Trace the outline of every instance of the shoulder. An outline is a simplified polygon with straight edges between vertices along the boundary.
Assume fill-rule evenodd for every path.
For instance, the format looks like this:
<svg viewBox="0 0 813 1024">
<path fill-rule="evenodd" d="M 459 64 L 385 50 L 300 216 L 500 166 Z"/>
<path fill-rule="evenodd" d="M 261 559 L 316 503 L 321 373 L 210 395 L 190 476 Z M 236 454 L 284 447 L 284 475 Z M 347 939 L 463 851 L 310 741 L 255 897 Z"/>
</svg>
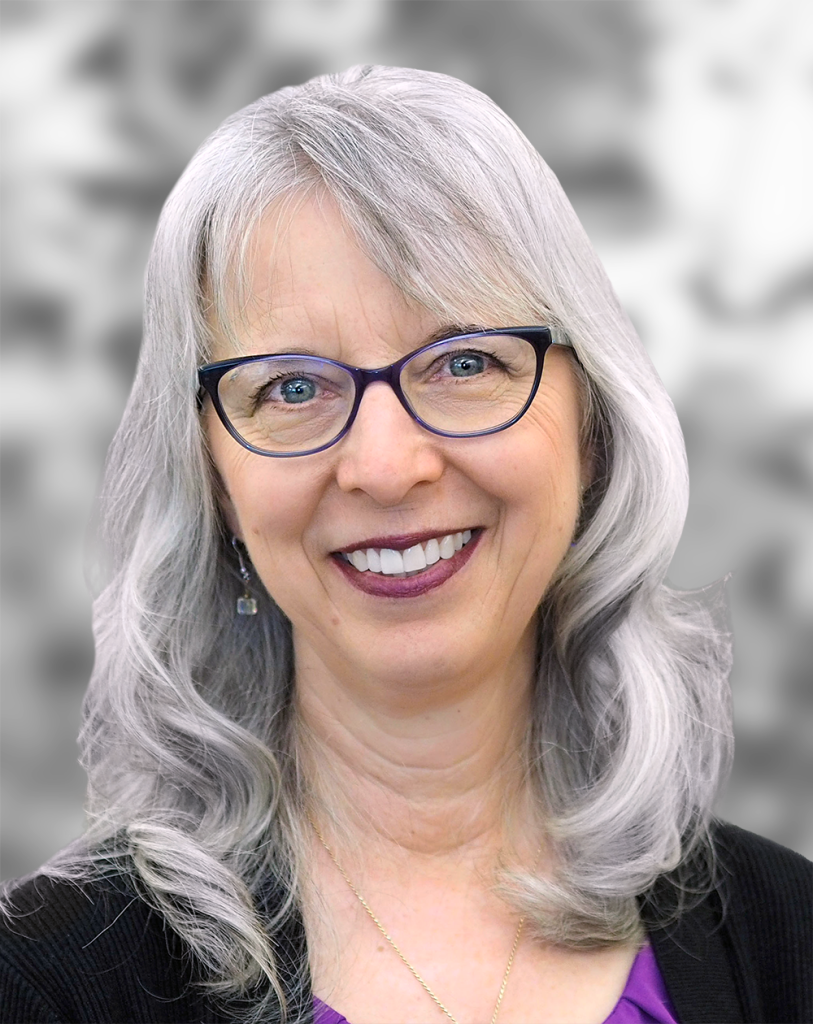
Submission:
<svg viewBox="0 0 813 1024">
<path fill-rule="evenodd" d="M 659 893 L 674 896 L 675 890 L 686 898 L 687 907 L 670 925 L 650 927 L 650 937 L 665 980 L 681 1019 L 688 1024 L 695 1021 L 808 1022 L 813 1019 L 813 865 L 806 858 L 771 841 L 726 823 L 715 821 L 711 834 L 711 861 L 703 863 L 700 871 L 683 873 L 677 886 L 665 879 Z M 710 883 L 709 866 L 715 883 Z"/>
<path fill-rule="evenodd" d="M 742 869 L 753 871 L 760 873 L 766 868 L 772 871 L 779 869 L 785 875 L 799 879 L 808 885 L 813 871 L 813 863 L 803 855 L 787 848 L 774 841 L 743 829 L 730 823 L 717 820 L 712 824 L 712 837 L 717 850 Z"/>
<path fill-rule="evenodd" d="M 719 824 L 714 837 L 718 868 L 723 930 L 736 965 L 744 1002 L 755 1008 L 755 1020 L 813 1021 L 813 864 L 804 857 L 773 842 L 731 825 Z"/>
<path fill-rule="evenodd" d="M 774 927 L 789 929 L 788 937 L 809 934 L 813 928 L 813 863 L 803 856 L 774 842 L 730 824 L 716 822 L 712 835 L 724 915 L 750 922 L 751 928 L 760 928 L 763 919 Z"/>
<path fill-rule="evenodd" d="M 193 986 L 191 957 L 161 918 L 141 900 L 124 875 L 79 883 L 39 875 L 8 888 L 0 920 L 0 1020 L 41 1022 L 137 1020 L 145 1022 L 180 1022 L 218 1019 L 203 1004 Z"/>
</svg>

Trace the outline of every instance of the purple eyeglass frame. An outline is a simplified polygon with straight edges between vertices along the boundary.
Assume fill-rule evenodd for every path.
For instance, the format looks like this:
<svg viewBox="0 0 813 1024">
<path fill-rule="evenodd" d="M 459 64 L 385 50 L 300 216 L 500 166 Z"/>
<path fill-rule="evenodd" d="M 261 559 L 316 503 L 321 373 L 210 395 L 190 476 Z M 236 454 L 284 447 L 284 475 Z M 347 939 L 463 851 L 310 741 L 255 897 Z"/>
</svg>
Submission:
<svg viewBox="0 0 813 1024">
<path fill-rule="evenodd" d="M 238 357 L 206 364 L 198 369 L 198 405 L 200 409 L 207 393 L 222 424 L 233 438 L 249 451 L 262 456 L 277 458 L 299 457 L 318 453 L 334 445 L 349 432 L 355 419 L 367 386 L 375 382 L 383 382 L 389 385 L 405 410 L 423 428 L 439 436 L 458 438 L 483 436 L 507 429 L 519 420 L 530 406 L 537 392 L 543 369 L 545 355 L 551 344 L 572 347 L 568 340 L 554 339 L 550 328 L 543 326 L 528 326 L 489 330 L 450 336 L 415 349 L 390 365 L 374 369 L 364 369 L 326 358 L 298 353 L 275 353 Z M 533 386 L 525 405 L 507 422 L 488 429 L 461 433 L 449 432 L 433 427 L 424 421 L 412 408 L 401 387 L 400 373 L 404 365 L 421 352 L 453 342 L 506 335 L 520 338 L 532 345 L 536 354 L 536 367 Z M 303 360 L 329 364 L 341 368 L 351 376 L 355 385 L 355 397 L 345 425 L 340 432 L 329 441 L 315 448 L 296 452 L 270 452 L 256 447 L 248 442 L 236 431 L 222 405 L 218 390 L 219 381 L 230 370 L 238 366 L 267 359 L 272 356 L 290 357 L 295 356 Z"/>
</svg>

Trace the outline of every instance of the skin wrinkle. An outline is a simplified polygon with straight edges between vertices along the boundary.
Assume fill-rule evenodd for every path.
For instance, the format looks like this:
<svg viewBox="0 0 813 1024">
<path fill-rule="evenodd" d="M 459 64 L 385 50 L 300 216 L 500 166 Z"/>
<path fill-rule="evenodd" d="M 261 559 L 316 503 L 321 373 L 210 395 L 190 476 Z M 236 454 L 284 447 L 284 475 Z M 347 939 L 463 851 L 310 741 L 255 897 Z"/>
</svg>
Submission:
<svg viewBox="0 0 813 1024">
<path fill-rule="evenodd" d="M 363 764 L 348 758 L 340 744 L 332 746 L 341 764 L 381 790 L 382 794 L 388 797 L 395 794 L 401 797 L 408 797 L 412 803 L 419 803 L 423 800 L 430 805 L 445 798 L 445 794 L 438 792 L 437 767 L 428 765 L 420 766 L 397 764 L 387 757 L 385 750 L 368 751 L 369 756 Z M 478 769 L 476 753 L 472 752 L 466 757 L 459 759 L 447 767 L 446 773 L 449 778 L 450 787 L 461 800 L 466 800 L 471 794 L 484 793 L 493 782 L 493 775 L 478 771 L 476 776 L 467 775 L 470 765 Z M 421 781 L 425 782 L 427 792 L 425 796 L 421 791 Z M 438 851 L 428 850 L 430 855 Z"/>
<path fill-rule="evenodd" d="M 587 460 L 584 460 L 585 464 L 582 473 L 582 488 L 587 486 L 588 475 L 589 470 Z M 535 543 L 540 543 L 544 540 L 543 531 L 543 524 L 540 524 Z M 533 406 L 525 416 L 531 416 L 537 412 L 539 406 Z M 549 427 L 557 428 L 557 424 L 547 416 Z M 540 393 L 546 384 L 544 373 L 540 385 Z M 485 597 L 482 604 L 487 602 Z M 517 585 L 519 581 L 515 581 L 515 586 Z M 561 443 L 561 438 L 556 439 Z M 547 408 L 543 403 L 543 409 Z M 571 534 L 575 533 L 575 526 L 574 530 Z M 544 395 L 542 401 L 544 404 Z M 518 471 L 521 467 L 517 467 Z"/>
</svg>

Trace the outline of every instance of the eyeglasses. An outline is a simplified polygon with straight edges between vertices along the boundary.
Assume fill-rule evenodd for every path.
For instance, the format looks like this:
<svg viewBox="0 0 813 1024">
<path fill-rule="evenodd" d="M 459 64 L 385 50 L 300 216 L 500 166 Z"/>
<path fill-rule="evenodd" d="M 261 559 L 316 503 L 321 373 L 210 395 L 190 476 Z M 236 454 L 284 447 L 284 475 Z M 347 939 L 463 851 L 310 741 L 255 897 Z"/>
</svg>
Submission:
<svg viewBox="0 0 813 1024">
<path fill-rule="evenodd" d="M 442 436 L 460 438 L 479 436 L 501 431 L 517 422 L 528 409 L 538 389 L 546 352 L 552 344 L 570 344 L 553 338 L 548 327 L 520 327 L 457 335 L 423 346 L 386 367 L 368 370 L 308 354 L 282 354 L 247 356 L 214 362 L 198 369 L 201 400 L 207 392 L 223 425 L 240 444 L 258 454 L 273 457 L 290 457 L 314 454 L 338 442 L 351 429 L 367 385 L 378 381 L 388 383 L 406 411 L 425 429 Z"/>
</svg>

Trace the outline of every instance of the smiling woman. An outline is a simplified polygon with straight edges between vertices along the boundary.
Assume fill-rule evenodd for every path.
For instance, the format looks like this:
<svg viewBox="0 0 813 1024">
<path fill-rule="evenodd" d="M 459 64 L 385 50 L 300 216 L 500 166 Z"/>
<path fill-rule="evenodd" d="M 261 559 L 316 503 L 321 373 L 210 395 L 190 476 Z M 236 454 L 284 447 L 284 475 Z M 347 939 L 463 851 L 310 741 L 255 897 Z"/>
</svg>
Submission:
<svg viewBox="0 0 813 1024">
<path fill-rule="evenodd" d="M 223 507 L 230 531 L 244 543 L 261 582 L 294 625 L 295 663 L 322 666 L 331 680 L 343 676 L 342 690 L 381 692 L 381 682 L 410 688 L 418 711 L 430 686 L 446 705 L 446 687 L 476 693 L 487 677 L 513 663 L 523 636 L 524 662 L 510 673 L 525 688 L 533 670 L 533 614 L 572 538 L 586 476 L 579 447 L 580 409 L 574 369 L 567 349 L 547 352 L 549 332 L 528 330 L 525 337 L 483 332 L 430 341 L 451 332 L 440 316 L 407 299 L 358 247 L 333 204 L 310 199 L 280 224 L 272 209 L 259 232 L 251 275 L 258 284 L 251 297 L 251 317 L 233 327 L 234 340 L 248 362 L 228 360 L 216 394 L 224 399 L 204 412 L 209 445 L 223 490 Z M 394 373 L 398 393 L 382 379 L 356 391 L 347 362 L 372 368 L 403 353 Z M 256 454 L 291 454 L 290 445 L 313 452 L 299 464 Z M 215 331 L 213 354 L 223 354 L 231 346 Z M 424 600 L 393 603 L 380 598 L 420 598 Z M 322 358 L 285 353 L 319 351 Z"/>
<path fill-rule="evenodd" d="M 233 116 L 200 149 L 165 206 L 148 270 L 145 338 L 133 393 L 110 454 L 103 505 L 111 577 L 96 606 L 97 655 L 82 736 L 91 821 L 86 837 L 7 893 L 0 961 L 3 1020 L 423 1022 L 430 1020 L 551 1022 L 803 1021 L 809 996 L 810 870 L 802 858 L 712 819 L 712 804 L 731 757 L 727 678 L 731 647 L 708 596 L 678 594 L 663 583 L 685 516 L 687 485 L 683 444 L 674 411 L 555 178 L 511 121 L 482 94 L 442 74 L 359 67 L 272 94 Z M 766 953 L 761 915 L 770 916 L 773 939 Z"/>
</svg>

